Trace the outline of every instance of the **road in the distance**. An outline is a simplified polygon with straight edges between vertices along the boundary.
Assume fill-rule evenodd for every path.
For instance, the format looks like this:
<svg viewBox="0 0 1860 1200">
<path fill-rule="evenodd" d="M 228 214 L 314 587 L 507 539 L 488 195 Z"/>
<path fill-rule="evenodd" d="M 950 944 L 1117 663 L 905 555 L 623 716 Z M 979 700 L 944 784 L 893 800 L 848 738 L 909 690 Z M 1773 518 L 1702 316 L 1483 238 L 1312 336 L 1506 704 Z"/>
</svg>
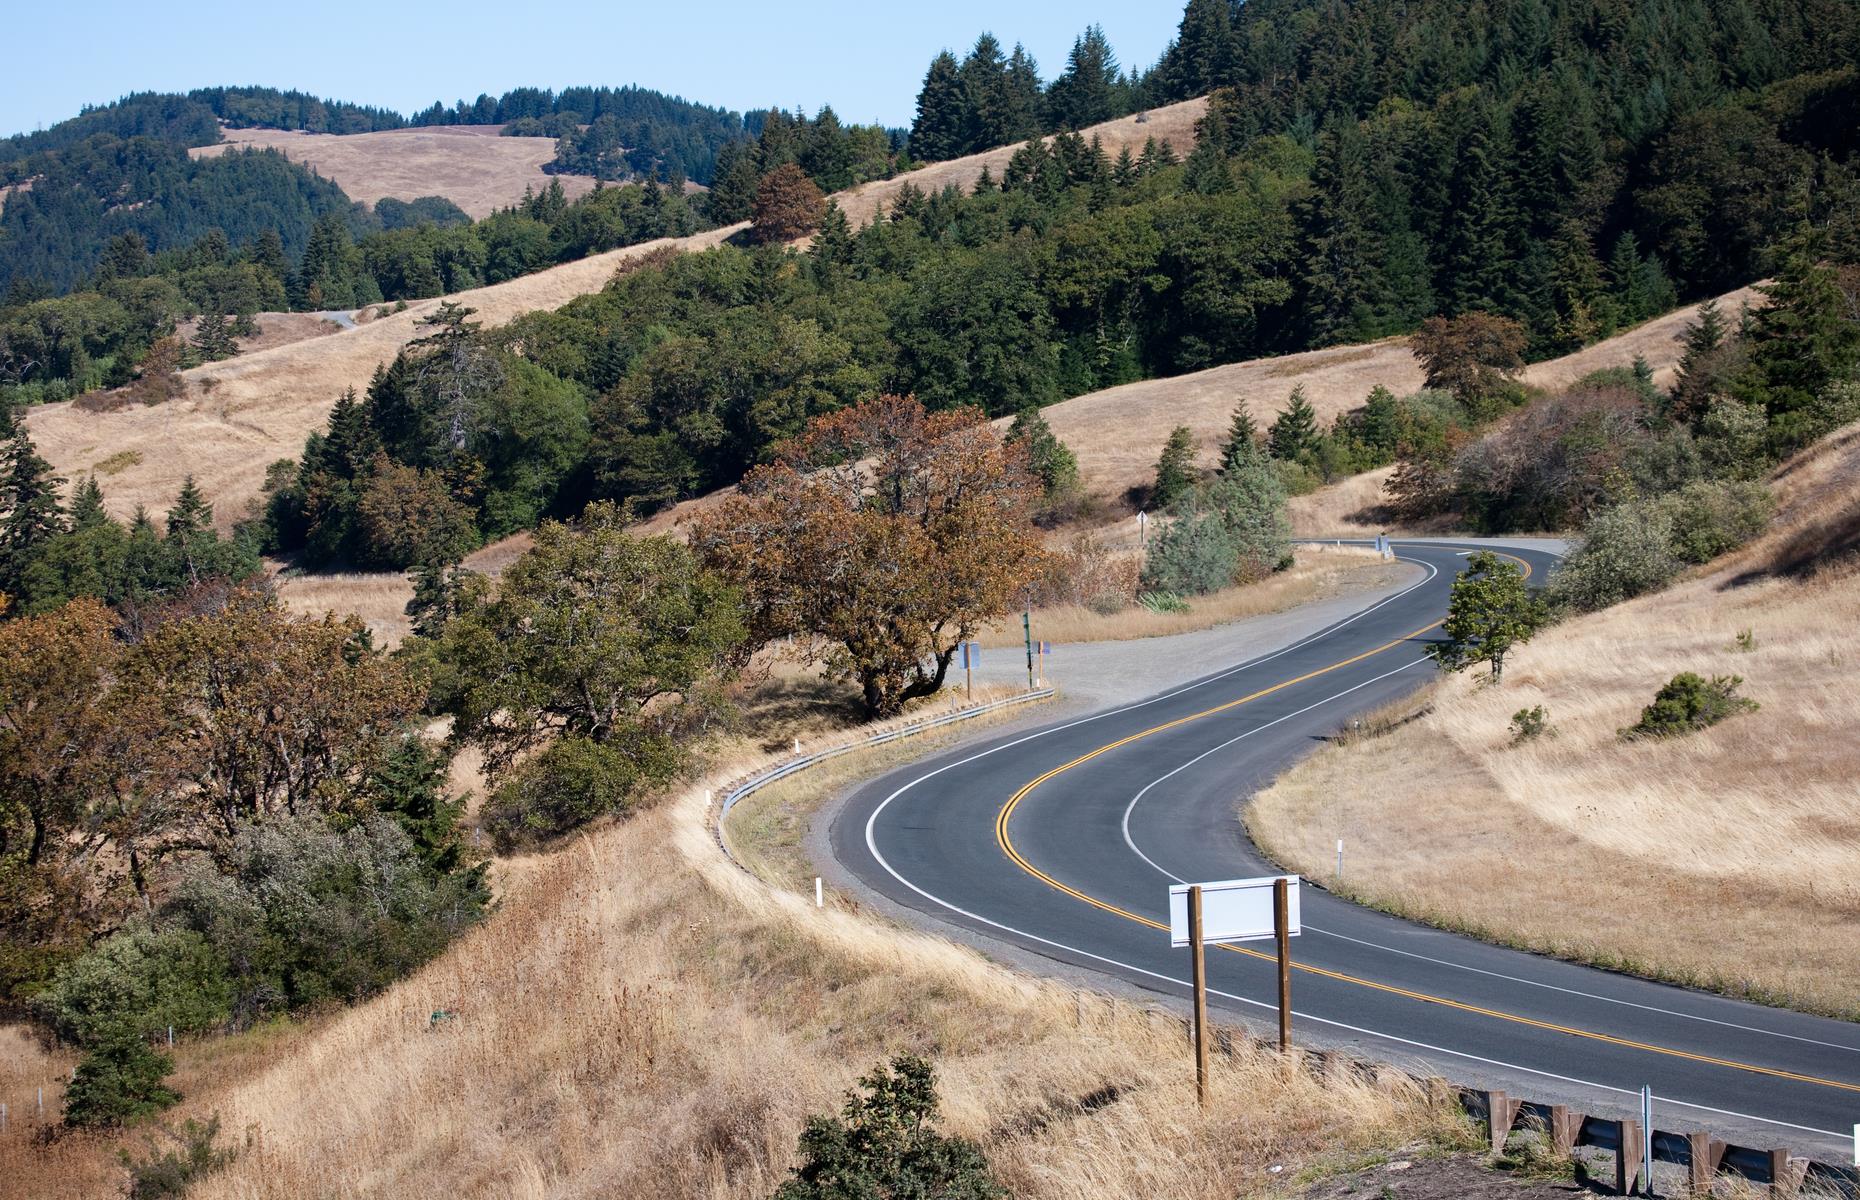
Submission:
<svg viewBox="0 0 1860 1200">
<path fill-rule="evenodd" d="M 856 791 L 835 816 L 829 835 L 835 857 L 868 887 L 909 909 L 1067 966 L 1178 997 L 1187 992 L 1187 952 L 1168 947 L 1167 885 L 1272 874 L 1239 823 L 1236 805 L 1358 714 L 1423 683 L 1433 669 L 1422 651 L 1444 613 L 1451 581 L 1477 543 L 1398 543 L 1397 554 L 1427 571 L 1422 581 L 1287 649 L 1229 666 L 1209 662 L 1209 676 L 1143 702 L 968 746 L 905 768 Z M 1374 913 L 1307 887 L 1303 900 L 1304 934 L 1293 943 L 1295 1033 L 1308 1044 L 1352 1046 L 1363 1055 L 1532 1098 L 1632 1116 L 1642 1084 L 1652 1085 L 1661 1129 L 1705 1128 L 1736 1141 L 1846 1162 L 1860 1110 L 1860 1026 L 1758 1006 L 1512 951 Z M 1250 1019 L 1271 1017 L 1277 970 L 1260 954 L 1213 949 L 1207 954 L 1212 1004 Z M 1541 551 L 1512 549 L 1540 577 L 1553 560 Z"/>
</svg>

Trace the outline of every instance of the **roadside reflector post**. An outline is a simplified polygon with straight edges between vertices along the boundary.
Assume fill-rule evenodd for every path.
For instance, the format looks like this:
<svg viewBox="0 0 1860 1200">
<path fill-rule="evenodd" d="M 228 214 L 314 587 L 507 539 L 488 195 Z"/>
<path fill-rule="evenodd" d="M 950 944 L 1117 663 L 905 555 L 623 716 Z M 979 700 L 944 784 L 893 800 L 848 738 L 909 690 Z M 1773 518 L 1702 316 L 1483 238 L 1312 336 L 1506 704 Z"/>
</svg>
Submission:
<svg viewBox="0 0 1860 1200">
<path fill-rule="evenodd" d="M 815 882 L 815 895 L 817 908 L 824 908 L 824 903 L 823 882 L 821 877 L 816 877 Z"/>
<path fill-rule="evenodd" d="M 1650 1085 L 1643 1085 L 1641 1092 L 1641 1158 L 1642 1166 L 1641 1189 L 1643 1195 L 1651 1197 L 1655 1194 L 1653 1184 L 1653 1094 Z"/>
<path fill-rule="evenodd" d="M 1207 1032 L 1207 1003 L 1203 925 L 1202 891 L 1198 885 L 1189 889 L 1188 895 L 1194 1014 L 1194 1031 L 1197 1096 L 1199 1105 L 1205 1110 L 1209 1103 L 1209 1058 Z"/>
<path fill-rule="evenodd" d="M 1033 641 L 1031 637 L 1030 610 L 1023 610 L 1023 629 L 1028 680 L 1028 690 L 1032 691 L 1035 687 L 1035 659 Z"/>
<path fill-rule="evenodd" d="M 1282 876 L 1274 881 L 1273 894 L 1275 942 L 1277 946 L 1279 1029 L 1279 1048 L 1282 1053 L 1289 1053 L 1291 1046 L 1289 882 Z"/>
<path fill-rule="evenodd" d="M 961 645 L 962 662 L 965 674 L 965 693 L 968 700 L 973 701 L 973 672 L 979 655 L 976 643 L 965 641 Z"/>
<path fill-rule="evenodd" d="M 1343 877 L 1344 855 L 1344 839 L 1338 838 L 1336 844 L 1336 865 L 1335 876 L 1337 884 L 1341 888 Z"/>
</svg>

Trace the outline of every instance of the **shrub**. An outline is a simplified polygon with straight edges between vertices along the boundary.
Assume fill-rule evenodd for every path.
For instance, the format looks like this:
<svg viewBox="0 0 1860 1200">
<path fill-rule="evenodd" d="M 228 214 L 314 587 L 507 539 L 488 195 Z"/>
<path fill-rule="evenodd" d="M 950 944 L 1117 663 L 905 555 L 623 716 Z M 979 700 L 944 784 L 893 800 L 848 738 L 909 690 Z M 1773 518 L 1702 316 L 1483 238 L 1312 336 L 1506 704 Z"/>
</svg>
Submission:
<svg viewBox="0 0 1860 1200">
<path fill-rule="evenodd" d="M 1548 712 L 1541 704 L 1530 708 L 1522 709 L 1513 714 L 1509 724 L 1514 745 L 1534 740 L 1552 732 L 1549 725 Z"/>
<path fill-rule="evenodd" d="M 116 1126 L 144 1117 L 174 1103 L 180 1097 L 162 1081 L 173 1068 L 172 1060 L 154 1050 L 137 1034 L 118 1028 L 107 1033 L 80 1061 L 64 1096 L 64 1121 L 74 1127 Z"/>
<path fill-rule="evenodd" d="M 1285 496 L 1272 462 L 1253 450 L 1242 461 L 1230 463 L 1220 476 L 1198 489 L 1177 518 L 1155 538 L 1144 566 L 1141 583 L 1146 590 L 1197 596 L 1239 583 L 1255 581 L 1291 565 L 1290 530 L 1285 511 Z"/>
<path fill-rule="evenodd" d="M 375 813 L 339 828 L 317 815 L 282 816 L 240 831 L 219 870 L 203 865 L 184 878 L 163 919 L 204 936 L 227 962 L 235 1024 L 245 1025 L 271 1011 L 296 1008 L 327 1000 L 357 1001 L 378 991 L 438 953 L 455 935 L 480 917 L 489 898 L 475 869 L 446 874 L 430 869 L 397 821 Z"/>
<path fill-rule="evenodd" d="M 194 1182 L 231 1162 L 236 1155 L 232 1149 L 221 1149 L 215 1145 L 220 1129 L 220 1120 L 217 1113 L 204 1122 L 189 1118 L 179 1130 L 167 1129 L 163 1131 L 174 1144 L 173 1148 L 158 1153 L 153 1139 L 148 1139 L 149 1157 L 139 1160 L 124 1150 L 117 1153 L 130 1178 L 127 1193 L 129 1200 L 179 1200 Z"/>
<path fill-rule="evenodd" d="M 1738 676 L 1715 676 L 1709 680 L 1692 672 L 1684 672 L 1676 676 L 1660 689 L 1651 704 L 1644 708 L 1637 723 L 1621 732 L 1626 739 L 1677 736 L 1707 728 L 1737 714 L 1756 710 L 1760 705 L 1736 693 L 1743 680 Z"/>
<path fill-rule="evenodd" d="M 1759 482 L 1702 481 L 1690 484 L 1659 502 L 1671 526 L 1669 543 L 1672 554 L 1682 562 L 1696 564 L 1707 562 L 1751 540 L 1766 529 L 1774 503 L 1769 489 Z"/>
<path fill-rule="evenodd" d="M 516 768 L 509 779 L 492 794 L 482 814 L 483 824 L 502 851 L 553 838 L 600 816 L 628 811 L 645 787 L 667 781 L 681 761 L 676 747 L 668 737 L 640 732 L 624 743 L 598 743 L 581 737 L 564 737 Z"/>
<path fill-rule="evenodd" d="M 1033 583 L 1029 602 L 1034 606 L 1057 604 L 1085 604 L 1096 608 L 1102 603 L 1111 605 L 1111 612 L 1126 608 L 1138 591 L 1139 560 L 1134 555 L 1114 553 L 1103 543 L 1089 534 L 1079 534 L 1063 549 L 1050 552 L 1043 557 L 1041 574 Z"/>
<path fill-rule="evenodd" d="M 1215 513 L 1198 513 L 1181 517 L 1165 528 L 1153 541 L 1142 572 L 1142 582 L 1147 594 L 1164 593 L 1202 595 L 1233 585 L 1240 550 L 1238 542 Z"/>
<path fill-rule="evenodd" d="M 1672 552 L 1673 530 L 1671 518 L 1661 505 L 1625 504 L 1606 510 L 1587 524 L 1581 544 L 1552 572 L 1545 594 L 1553 608 L 1586 612 L 1595 611 L 1664 586 L 1678 573 L 1681 564 Z"/>
<path fill-rule="evenodd" d="M 1178 595 L 1172 592 L 1151 592 L 1142 592 L 1138 597 L 1138 603 L 1149 612 L 1161 614 L 1179 614 L 1191 611 L 1190 606 Z"/>
<path fill-rule="evenodd" d="M 935 1197 L 939 1200 L 1003 1200 L 1008 1193 L 993 1180 L 981 1149 L 965 1139 L 942 1136 L 931 1128 L 938 1106 L 933 1069 L 923 1059 L 905 1054 L 894 1059 L 889 1070 L 882 1066 L 859 1082 L 867 1095 L 850 1092 L 840 1116 L 810 1116 L 798 1143 L 803 1161 L 775 1193 L 775 1200 L 850 1200 L 854 1197 Z"/>
<path fill-rule="evenodd" d="M 202 1032 L 225 1023 L 231 1015 L 233 992 L 223 957 L 198 932 L 180 927 L 160 931 L 141 924 L 110 937 L 61 970 L 50 987 L 33 1000 L 34 1009 L 62 1040 L 81 1046 L 95 1046 L 119 1030 L 145 1038 L 167 1030 Z"/>
<path fill-rule="evenodd" d="M 1710 398 L 1698 424 L 1697 439 L 1703 459 L 1719 474 L 1749 479 L 1761 474 L 1771 462 L 1768 450 L 1769 430 L 1767 415 L 1761 406 L 1722 396 Z"/>
</svg>

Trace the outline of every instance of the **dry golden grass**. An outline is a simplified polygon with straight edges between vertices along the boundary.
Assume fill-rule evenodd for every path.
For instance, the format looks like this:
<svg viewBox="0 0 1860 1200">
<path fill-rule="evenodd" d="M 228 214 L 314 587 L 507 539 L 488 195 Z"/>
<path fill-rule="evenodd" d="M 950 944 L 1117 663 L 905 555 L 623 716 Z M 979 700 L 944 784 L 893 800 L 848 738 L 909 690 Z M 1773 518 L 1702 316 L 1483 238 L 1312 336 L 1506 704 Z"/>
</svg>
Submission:
<svg viewBox="0 0 1860 1200">
<path fill-rule="evenodd" d="M 1232 1196 L 1235 1178 L 1261 1179 L 1266 1165 L 1450 1131 L 1454 1119 L 1401 1078 L 1366 1080 L 1340 1068 L 1315 1079 L 1242 1040 L 1216 1067 L 1217 1106 L 1205 1117 L 1195 1112 L 1181 1021 L 1011 975 L 946 942 L 882 930 L 852 912 L 822 911 L 720 862 L 695 795 L 554 855 L 510 863 L 498 917 L 441 960 L 374 1002 L 348 1013 L 261 1076 L 210 1097 L 231 1130 L 253 1130 L 255 1142 L 230 1169 L 189 1193 L 206 1200 L 314 1195 L 766 1197 L 787 1171 L 804 1115 L 834 1108 L 856 1075 L 886 1055 L 909 1050 L 934 1056 L 942 1075 L 947 1128 L 982 1140 L 1003 1179 L 1019 1196 Z M 1116 1101 L 1090 1112 L 1081 1100 L 1116 1088 Z M 458 1018 L 431 1030 L 427 1014 L 444 1006 Z"/>
<path fill-rule="evenodd" d="M 497 914 L 437 961 L 369 1003 L 298 1026 L 181 1048 L 182 1118 L 218 1112 L 239 1159 L 189 1192 L 194 1198 L 563 1196 L 764 1197 L 785 1177 L 804 1115 L 833 1109 L 856 1076 L 884 1057 L 907 1050 L 932 1057 L 941 1073 L 945 1128 L 981 1140 L 1002 1180 L 1020 1197 L 1137 1196 L 1232 1197 L 1237 1178 L 1262 1191 L 1316 1162 L 1464 1135 L 1457 1109 L 1394 1071 L 1362 1071 L 1335 1057 L 1287 1061 L 1242 1037 L 1215 1060 L 1216 1105 L 1205 1115 L 1194 1109 L 1190 1059 L 1181 1018 L 1019 976 L 943 940 L 882 927 L 844 901 L 818 912 L 806 898 L 748 875 L 720 857 L 703 795 L 787 755 L 747 751 L 664 806 L 591 832 L 557 852 L 500 862 Z M 26 1132 L 0 1139 L 0 1174 L 18 1194 L 49 1198 L 97 1196 L 119 1184 L 112 1149 L 139 1144 L 134 1134 L 33 1147 Z M 0 1089 L 69 1066 L 0 1030 Z M 785 704 L 819 707 L 814 685 L 764 689 L 754 720 L 761 733 L 793 730 Z M 816 795 L 850 775 L 813 779 Z M 457 1017 L 434 1027 L 429 1014 L 443 1007 Z"/>
<path fill-rule="evenodd" d="M 1860 491 L 1860 427 L 1852 427 L 1784 468 L 1778 475 L 1779 517 L 1764 539 L 1667 590 L 1554 628 L 1517 653 L 1497 688 L 1460 675 L 1434 690 L 1431 712 L 1373 742 L 1325 750 L 1262 793 L 1247 811 L 1249 827 L 1286 864 L 1326 876 L 1335 837 L 1350 841 L 1352 890 L 1372 903 L 1536 949 L 1798 1007 L 1860 1018 L 1860 788 L 1860 664 L 1851 633 L 1860 621 Z M 1616 737 L 1669 677 L 1685 671 L 1738 676 L 1762 709 L 1685 738 L 1628 743 Z M 1555 736 L 1513 747 L 1507 725 L 1514 711 L 1545 705 Z M 1748 652 L 1737 645 L 1743 629 L 1755 640 Z M 1809 547 L 1838 552 L 1817 563 Z"/>
<path fill-rule="evenodd" d="M 1257 583 L 1230 588 L 1189 600 L 1190 611 L 1179 613 L 1156 612 L 1137 605 L 1107 615 L 1082 605 L 1066 604 L 1035 609 L 1032 613 L 1033 632 L 1043 640 L 1064 644 L 1160 637 L 1195 631 L 1395 583 L 1404 568 L 1382 560 L 1366 549 L 1299 547 L 1293 567 Z M 985 626 L 977 636 L 984 647 L 1019 647 L 1025 641 L 1019 613 Z"/>
<path fill-rule="evenodd" d="M 1392 466 L 1353 476 L 1305 495 L 1293 497 L 1288 501 L 1288 513 L 1294 535 L 1300 537 L 1371 537 L 1391 530 L 1391 526 L 1382 520 L 1383 490 L 1394 471 Z"/>
<path fill-rule="evenodd" d="M 418 319 L 436 309 L 441 300 L 430 299 L 339 333 L 258 351 L 184 372 L 186 394 L 164 405 L 88 413 L 67 403 L 38 406 L 27 415 L 29 429 L 41 452 L 67 480 L 81 479 L 100 460 L 130 448 L 144 455 L 141 463 L 116 475 L 105 494 L 110 510 L 122 517 L 141 504 L 159 517 L 173 500 L 183 478 L 191 474 L 215 506 L 222 527 L 243 516 L 258 495 L 269 463 L 300 454 L 304 438 L 323 424 L 336 397 L 347 387 L 365 388 L 374 370 L 419 334 Z M 714 246 L 735 231 L 736 226 L 680 239 L 662 239 L 600 254 L 511 281 L 446 297 L 478 310 L 474 319 L 495 327 L 529 311 L 557 307 L 604 286 L 619 266 L 663 248 L 699 249 Z"/>
<path fill-rule="evenodd" d="M 239 355 L 247 355 L 339 332 L 343 326 L 316 313 L 269 312 L 256 314 L 257 335 L 239 340 Z M 176 336 L 192 341 L 198 326 L 198 318 L 191 318 L 177 324 Z"/>
<path fill-rule="evenodd" d="M 281 602 L 290 609 L 316 617 L 328 612 L 358 615 L 372 632 L 378 645 L 394 648 L 412 631 L 404 610 L 414 591 L 408 574 L 394 572 L 283 573 L 281 563 L 271 561 L 272 585 Z M 523 532 L 494 542 L 466 557 L 462 565 L 494 580 L 534 543 L 531 533 Z"/>
<path fill-rule="evenodd" d="M 433 194 L 449 199 L 476 220 L 520 200 L 526 188 L 542 191 L 553 178 L 572 199 L 593 189 L 593 177 L 545 174 L 540 168 L 555 157 L 555 139 L 544 137 L 501 137 L 501 126 L 437 126 L 345 135 L 261 129 L 226 129 L 224 143 L 190 150 L 195 158 L 215 156 L 236 148 L 271 148 L 338 184 L 351 199 L 370 205 L 387 196 L 408 201 Z"/>
<path fill-rule="evenodd" d="M 803 845 L 813 816 L 823 802 L 855 783 L 954 744 L 989 727 L 1019 720 L 1038 710 L 1043 701 L 1031 701 L 971 717 L 958 726 L 924 731 L 907 739 L 851 751 L 760 789 L 736 804 L 722 830 L 732 855 L 756 876 L 774 886 L 811 897 L 816 870 Z M 830 736 L 810 738 L 801 748 L 808 753 L 854 743 L 892 726 L 912 724 L 973 705 L 981 705 L 1017 694 L 1016 689 L 1000 685 L 978 685 L 972 701 L 965 697 L 959 684 L 895 721 L 846 729 Z M 856 909 L 856 902 L 829 892 L 828 903 Z M 850 689 L 845 689 L 845 700 L 854 699 Z"/>
</svg>

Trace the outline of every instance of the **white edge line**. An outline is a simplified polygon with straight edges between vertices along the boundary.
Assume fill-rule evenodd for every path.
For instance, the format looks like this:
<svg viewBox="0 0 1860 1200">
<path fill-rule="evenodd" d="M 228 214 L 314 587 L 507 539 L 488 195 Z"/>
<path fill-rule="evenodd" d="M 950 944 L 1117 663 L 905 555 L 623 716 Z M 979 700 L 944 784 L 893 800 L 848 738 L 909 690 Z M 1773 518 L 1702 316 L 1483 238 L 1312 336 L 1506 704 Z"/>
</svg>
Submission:
<svg viewBox="0 0 1860 1200">
<path fill-rule="evenodd" d="M 1439 572 L 1431 564 L 1419 563 L 1430 571 L 1427 577 L 1341 621 L 1269 655 L 1248 662 L 1181 687 L 1120 708 L 1110 709 L 1004 742 L 916 777 L 886 797 L 871 813 L 864 828 L 867 850 L 884 870 L 907 888 L 948 911 L 1020 938 L 1180 986 L 1188 986 L 1178 979 L 1022 931 L 970 912 L 924 890 L 897 872 L 875 845 L 875 823 L 890 803 L 919 783 L 956 768 L 1047 735 L 1148 706 L 1201 687 L 1279 657 L 1342 628 L 1432 580 Z M 1293 1011 L 1295 1017 L 1394 1043 L 1621 1095 L 1639 1095 L 1636 1092 L 1526 1067 Z M 1844 1140 L 1847 1134 L 1662 1097 L 1668 1104 Z M 1210 988 L 1211 993 L 1258 1008 L 1277 1008 L 1262 1002 Z"/>
</svg>

